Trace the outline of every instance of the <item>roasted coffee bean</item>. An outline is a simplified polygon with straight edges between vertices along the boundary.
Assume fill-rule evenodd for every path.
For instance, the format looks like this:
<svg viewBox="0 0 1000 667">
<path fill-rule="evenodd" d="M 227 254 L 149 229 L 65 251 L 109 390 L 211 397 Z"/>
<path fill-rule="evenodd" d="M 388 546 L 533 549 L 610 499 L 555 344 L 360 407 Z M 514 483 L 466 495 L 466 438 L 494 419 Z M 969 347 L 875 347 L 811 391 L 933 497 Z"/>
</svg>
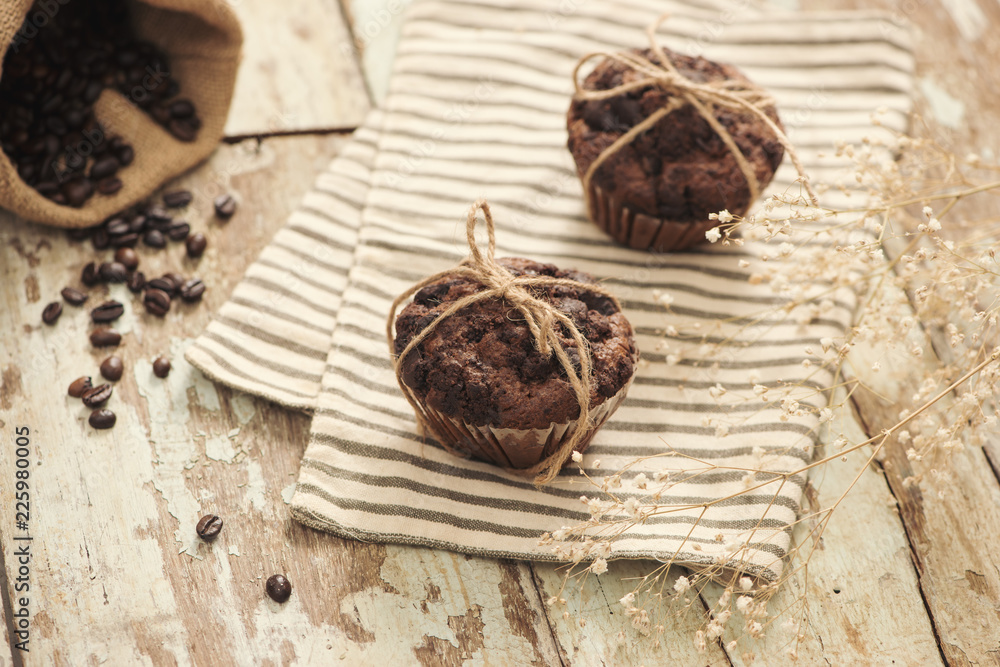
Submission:
<svg viewBox="0 0 1000 667">
<path fill-rule="evenodd" d="M 174 137 L 180 141 L 188 143 L 196 141 L 197 133 L 198 128 L 191 122 L 193 118 L 177 119 L 170 119 L 167 125 L 167 129 Z"/>
<path fill-rule="evenodd" d="M 109 220 L 105 223 L 104 227 L 108 234 L 112 236 L 118 236 L 126 234 L 132 231 L 130 228 L 129 222 L 123 218 L 117 217 Z"/>
<path fill-rule="evenodd" d="M 117 250 L 114 257 L 115 261 L 121 264 L 130 271 L 134 271 L 137 267 L 139 263 L 139 259 L 137 253 L 131 248 L 124 247 Z"/>
<path fill-rule="evenodd" d="M 91 240 L 93 248 L 98 251 L 106 249 L 110 246 L 110 236 L 104 228 L 99 228 L 95 230 Z"/>
<path fill-rule="evenodd" d="M 146 290 L 144 297 L 144 304 L 146 311 L 156 316 L 163 317 L 170 309 L 171 298 L 167 293 L 159 289 L 152 288 Z"/>
<path fill-rule="evenodd" d="M 96 329 L 90 333 L 89 337 L 91 344 L 95 347 L 112 347 L 120 344 L 122 336 L 117 330 L 110 328 L 104 328 L 102 329 Z"/>
<path fill-rule="evenodd" d="M 217 515 L 210 514 L 202 517 L 196 525 L 196 532 L 201 539 L 207 542 L 213 541 L 219 534 L 223 526 L 223 520 Z"/>
<path fill-rule="evenodd" d="M 285 603 L 289 598 L 292 591 L 292 586 L 286 577 L 281 574 L 275 574 L 268 578 L 266 582 L 265 589 L 268 596 L 273 600 L 279 603 Z"/>
<path fill-rule="evenodd" d="M 129 225 L 130 232 L 139 234 L 145 231 L 147 226 L 148 220 L 144 215 L 138 215 L 130 220 Z"/>
<path fill-rule="evenodd" d="M 154 360 L 152 367 L 155 375 L 160 378 L 166 378 L 171 370 L 171 362 L 166 357 L 160 356 Z"/>
<path fill-rule="evenodd" d="M 60 292 L 64 300 L 71 305 L 75 306 L 79 306 L 86 302 L 88 298 L 88 295 L 71 287 L 66 287 Z"/>
<path fill-rule="evenodd" d="M 96 429 L 110 429 L 116 424 L 116 417 L 115 413 L 107 409 L 100 409 L 92 412 L 88 420 L 89 424 Z"/>
<path fill-rule="evenodd" d="M 85 227 L 83 228 L 75 228 L 67 230 L 67 237 L 74 242 L 80 242 L 90 237 L 94 231 L 94 227 Z"/>
<path fill-rule="evenodd" d="M 111 396 L 113 392 L 113 387 L 109 384 L 105 383 L 84 391 L 81 397 L 84 403 L 87 407 L 94 408 L 98 407 L 105 403 Z"/>
<path fill-rule="evenodd" d="M 180 222 L 174 221 L 168 228 L 166 232 L 169 238 L 174 241 L 181 241 L 187 239 L 190 232 L 190 225 L 185 222 Z"/>
<path fill-rule="evenodd" d="M 149 207 L 145 212 L 145 216 L 151 221 L 155 222 L 170 223 L 173 219 L 172 215 L 165 209 L 157 206 Z"/>
<path fill-rule="evenodd" d="M 116 248 L 127 247 L 134 247 L 137 243 L 139 239 L 139 234 L 135 233 L 129 233 L 112 238 L 111 245 Z"/>
<path fill-rule="evenodd" d="M 207 246 L 207 240 L 204 234 L 200 232 L 196 232 L 196 233 L 188 237 L 186 241 L 186 248 L 188 257 L 193 258 L 198 258 L 202 256 Z"/>
<path fill-rule="evenodd" d="M 147 288 L 161 290 L 169 296 L 174 296 L 178 287 L 176 283 L 173 280 L 166 276 L 163 276 L 147 281 Z"/>
<path fill-rule="evenodd" d="M 201 300 L 206 288 L 205 284 L 200 279 L 192 278 L 184 283 L 180 288 L 179 293 L 182 299 L 186 302 L 196 302 Z"/>
<path fill-rule="evenodd" d="M 195 112 L 195 108 L 191 101 L 186 99 L 181 99 L 175 101 L 169 105 L 169 111 L 171 116 L 178 119 L 192 117 Z"/>
<path fill-rule="evenodd" d="M 216 215 L 220 218 L 225 219 L 231 218 L 235 212 L 236 208 L 236 200 L 229 194 L 224 194 L 217 197 L 214 201 L 214 207 Z"/>
<path fill-rule="evenodd" d="M 91 312 L 91 318 L 94 323 L 103 323 L 112 321 L 120 317 L 124 311 L 123 305 L 117 301 L 109 300 L 94 308 Z"/>
<path fill-rule="evenodd" d="M 175 286 L 175 294 L 186 281 L 186 278 L 180 274 L 176 272 L 166 272 L 162 277 L 172 282 Z"/>
<path fill-rule="evenodd" d="M 93 195 L 93 186 L 90 180 L 83 178 L 69 181 L 61 187 L 61 192 L 65 197 L 68 205 L 77 208 L 81 207 Z"/>
<path fill-rule="evenodd" d="M 42 316 L 43 322 L 49 325 L 53 324 L 58 320 L 62 313 L 62 304 L 58 302 L 50 302 L 43 311 Z"/>
<path fill-rule="evenodd" d="M 131 164 L 134 160 L 134 150 L 130 145 L 125 145 L 118 149 L 115 154 L 119 162 L 123 167 Z"/>
<path fill-rule="evenodd" d="M 188 205 L 192 201 L 193 197 L 191 192 L 187 190 L 175 190 L 164 194 L 163 199 L 164 205 L 168 208 L 182 208 Z"/>
<path fill-rule="evenodd" d="M 84 393 L 92 388 L 91 378 L 88 376 L 83 376 L 70 383 L 68 390 L 68 395 L 75 398 L 81 398 Z"/>
<path fill-rule="evenodd" d="M 101 375 L 109 381 L 116 382 L 121 378 L 124 370 L 124 366 L 120 357 L 114 355 L 107 358 L 101 363 L 100 368 Z"/>
<path fill-rule="evenodd" d="M 95 262 L 90 262 L 83 268 L 81 275 L 81 280 L 85 286 L 93 286 L 98 284 L 101 280 L 97 266 Z"/>
<path fill-rule="evenodd" d="M 139 293 L 146 287 L 146 281 L 144 273 L 140 271 L 136 271 L 131 273 L 127 282 L 128 289 L 133 293 Z"/>
<path fill-rule="evenodd" d="M 108 263 L 102 263 L 99 270 L 101 277 L 104 281 L 116 283 L 126 282 L 128 275 L 128 269 L 120 262 L 115 261 Z"/>
<path fill-rule="evenodd" d="M 120 166 L 116 158 L 112 156 L 107 156 L 96 160 L 92 166 L 89 175 L 90 179 L 94 181 L 99 181 L 112 176 L 116 173 Z"/>
<path fill-rule="evenodd" d="M 146 232 L 143 237 L 144 244 L 150 247 L 157 248 L 162 248 L 166 246 L 167 241 L 163 233 L 155 228 Z"/>
<path fill-rule="evenodd" d="M 101 179 L 97 184 L 97 191 L 104 195 L 111 195 L 116 193 L 122 189 L 124 185 L 120 178 L 114 177 Z"/>
</svg>

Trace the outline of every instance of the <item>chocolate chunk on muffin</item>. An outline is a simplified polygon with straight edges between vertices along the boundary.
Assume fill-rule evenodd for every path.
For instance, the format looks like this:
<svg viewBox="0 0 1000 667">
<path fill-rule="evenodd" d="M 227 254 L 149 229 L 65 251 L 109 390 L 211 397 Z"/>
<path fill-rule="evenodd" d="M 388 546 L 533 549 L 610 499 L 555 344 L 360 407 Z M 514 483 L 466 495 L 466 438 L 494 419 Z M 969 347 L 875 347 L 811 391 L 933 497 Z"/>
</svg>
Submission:
<svg viewBox="0 0 1000 667">
<path fill-rule="evenodd" d="M 575 431 L 581 408 L 565 370 L 554 354 L 544 355 L 537 348 L 534 336 L 518 310 L 502 299 L 489 297 L 466 306 L 441 321 L 415 349 L 401 359 L 401 377 L 426 412 L 434 431 L 449 440 L 448 447 L 505 467 L 529 468 L 553 453 Z M 584 449 L 595 432 L 623 401 L 639 358 L 631 326 L 612 299 L 586 289 L 585 284 L 596 284 L 590 275 L 520 258 L 503 258 L 496 261 L 514 276 L 545 276 L 574 280 L 581 286 L 549 285 L 528 287 L 530 292 L 570 317 L 589 347 L 592 364 L 590 406 L 593 428 L 578 442 L 577 451 Z M 455 302 L 483 289 L 480 284 L 462 276 L 447 276 L 420 289 L 395 320 L 394 352 L 401 355 L 411 340 Z M 559 324 L 557 338 L 579 374 L 581 355 L 570 332 Z"/>
<path fill-rule="evenodd" d="M 693 105 L 684 103 L 614 152 L 595 171 L 586 192 L 589 218 L 618 241 L 633 248 L 660 251 L 678 250 L 704 240 L 706 231 L 718 224 L 707 217 L 724 209 L 735 215 L 744 215 L 753 202 L 750 185 L 733 151 Z M 662 86 L 652 83 L 607 99 L 574 99 L 568 112 L 568 144 L 581 179 L 599 156 L 633 127 L 678 98 Z M 747 111 L 715 105 L 709 110 L 731 137 L 748 164 L 762 190 L 770 182 L 784 155 L 784 147 L 763 119 Z M 719 85 L 763 93 L 733 66 L 662 50 L 681 76 L 697 84 Z M 601 91 L 640 81 L 648 76 L 613 58 L 604 58 L 583 82 L 583 90 Z M 652 49 L 629 51 L 659 66 L 660 61 Z M 762 110 L 780 128 L 780 121 L 773 105 L 767 103 Z"/>
</svg>

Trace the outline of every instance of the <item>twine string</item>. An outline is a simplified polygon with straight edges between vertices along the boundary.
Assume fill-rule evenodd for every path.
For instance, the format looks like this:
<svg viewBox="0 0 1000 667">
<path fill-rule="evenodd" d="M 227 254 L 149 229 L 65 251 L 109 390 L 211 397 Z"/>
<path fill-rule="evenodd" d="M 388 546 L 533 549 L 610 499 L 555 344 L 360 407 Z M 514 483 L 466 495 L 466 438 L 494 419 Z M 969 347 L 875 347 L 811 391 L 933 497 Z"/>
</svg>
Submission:
<svg viewBox="0 0 1000 667">
<path fill-rule="evenodd" d="M 723 108 L 749 113 L 762 121 L 773 134 L 792 162 L 813 205 L 819 204 L 797 152 L 785 133 L 763 110 L 775 104 L 773 98 L 761 89 L 733 80 L 714 81 L 699 83 L 687 78 L 678 71 L 656 39 L 656 32 L 669 16 L 666 12 L 646 28 L 646 32 L 652 50 L 659 63 L 655 63 L 637 53 L 592 52 L 582 57 L 573 70 L 574 99 L 586 101 L 600 101 L 627 94 L 632 91 L 657 86 L 671 95 L 669 101 L 616 140 L 599 154 L 586 171 L 582 179 L 585 192 L 591 192 L 591 182 L 595 173 L 608 159 L 671 113 L 687 104 L 696 110 L 723 142 L 733 156 L 747 182 L 752 202 L 760 196 L 760 184 L 752 167 L 730 133 L 715 116 L 714 109 Z M 639 79 L 604 90 L 592 90 L 584 88 L 580 79 L 580 71 L 585 64 L 598 57 L 618 62 L 642 75 Z"/>
<path fill-rule="evenodd" d="M 483 289 L 454 302 L 411 339 L 399 355 L 393 358 L 396 380 L 415 413 L 420 426 L 428 431 L 451 453 L 458 454 L 448 443 L 451 438 L 439 432 L 412 390 L 402 380 L 403 362 L 442 322 L 464 308 L 488 299 L 498 299 L 510 304 L 522 315 L 539 353 L 546 357 L 554 354 L 565 372 L 580 407 L 580 413 L 572 435 L 564 440 L 557 450 L 534 466 L 524 469 L 506 468 L 509 472 L 534 479 L 536 485 L 548 483 L 556 476 L 592 425 L 590 411 L 592 361 L 588 343 L 572 319 L 553 305 L 535 296 L 529 289 L 534 287 L 563 286 L 586 290 L 609 298 L 620 311 L 621 306 L 613 294 L 598 286 L 569 279 L 544 276 L 516 276 L 495 260 L 495 234 L 494 223 L 488 203 L 480 198 L 469 210 L 466 225 L 466 235 L 471 255 L 457 267 L 431 276 L 412 286 L 393 301 L 385 330 L 391 355 L 395 355 L 393 330 L 397 311 L 401 305 L 419 290 L 444 278 L 463 277 L 482 285 Z M 557 331 L 560 324 L 568 331 L 579 353 L 579 373 L 560 341 Z M 485 220 L 488 242 L 486 253 L 481 252 L 475 238 L 475 230 L 480 209 Z"/>
</svg>

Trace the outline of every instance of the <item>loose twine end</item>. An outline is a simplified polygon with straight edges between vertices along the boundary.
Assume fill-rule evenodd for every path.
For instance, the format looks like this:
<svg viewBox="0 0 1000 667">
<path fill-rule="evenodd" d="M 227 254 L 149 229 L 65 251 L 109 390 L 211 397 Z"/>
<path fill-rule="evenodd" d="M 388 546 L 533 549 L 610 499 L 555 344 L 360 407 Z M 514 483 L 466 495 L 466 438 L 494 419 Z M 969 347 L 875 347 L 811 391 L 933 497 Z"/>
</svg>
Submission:
<svg viewBox="0 0 1000 667">
<path fill-rule="evenodd" d="M 446 319 L 475 303 L 489 299 L 501 299 L 520 312 L 533 337 L 536 348 L 545 356 L 554 354 L 565 372 L 579 404 L 580 412 L 571 436 L 564 439 L 557 450 L 534 466 L 524 469 L 505 468 L 509 473 L 532 478 L 536 486 L 551 482 L 592 427 L 590 407 L 592 360 L 588 343 L 571 318 L 549 303 L 533 295 L 529 288 L 551 286 L 564 286 L 582 289 L 610 298 L 620 311 L 620 304 L 612 294 L 601 287 L 568 279 L 545 276 L 516 276 L 495 260 L 495 228 L 489 204 L 481 198 L 469 209 L 465 232 L 471 254 L 459 266 L 433 275 L 414 285 L 394 300 L 388 318 L 386 331 L 390 355 L 394 355 L 394 325 L 397 311 L 401 305 L 419 290 L 446 277 L 464 277 L 482 285 L 484 289 L 454 302 L 413 338 L 393 361 L 397 383 L 413 409 L 419 424 L 439 441 L 446 450 L 454 454 L 459 453 L 449 444 L 453 439 L 439 430 L 411 389 L 402 380 L 403 361 Z M 559 323 L 568 331 L 579 352 L 579 373 L 559 340 L 557 330 Z M 476 243 L 475 232 L 480 209 L 485 220 L 488 242 L 485 255 Z"/>
<path fill-rule="evenodd" d="M 715 116 L 713 110 L 718 107 L 747 112 L 758 118 L 767 126 L 784 149 L 798 173 L 802 184 L 814 206 L 818 205 L 818 200 L 794 146 L 783 131 L 765 112 L 764 108 L 775 105 L 773 98 L 761 89 L 730 80 L 697 83 L 682 75 L 668 58 L 656 38 L 656 31 L 670 16 L 666 12 L 646 28 L 651 49 L 660 63 L 656 63 L 636 53 L 592 52 L 582 57 L 573 70 L 574 98 L 587 101 L 604 100 L 647 87 L 658 86 L 672 96 L 665 106 L 657 110 L 620 137 L 602 152 L 589 166 L 582 179 L 585 192 L 590 192 L 591 181 L 598 168 L 637 137 L 674 111 L 688 104 L 692 106 L 718 135 L 734 157 L 747 182 L 752 202 L 760 197 L 760 184 L 753 169 L 731 135 Z M 597 57 L 606 58 L 619 62 L 645 76 L 637 80 L 604 90 L 590 90 L 583 87 L 579 72 L 585 64 Z"/>
</svg>

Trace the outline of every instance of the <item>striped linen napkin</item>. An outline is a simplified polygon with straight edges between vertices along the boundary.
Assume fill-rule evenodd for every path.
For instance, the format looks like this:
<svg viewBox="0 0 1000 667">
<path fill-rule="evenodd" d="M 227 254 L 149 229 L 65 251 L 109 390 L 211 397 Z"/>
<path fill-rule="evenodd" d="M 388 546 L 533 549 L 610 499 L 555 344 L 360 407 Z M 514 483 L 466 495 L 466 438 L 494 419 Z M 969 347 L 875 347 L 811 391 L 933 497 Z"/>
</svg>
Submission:
<svg viewBox="0 0 1000 667">
<path fill-rule="evenodd" d="M 214 379 L 290 406 L 314 411 L 312 430 L 292 504 L 294 518 L 316 528 L 360 540 L 426 545 L 472 554 L 539 560 L 555 559 L 539 536 L 590 517 L 579 496 L 600 496 L 573 464 L 544 489 L 479 461 L 457 459 L 417 434 L 414 416 L 397 386 L 383 334 L 391 300 L 415 281 L 457 264 L 466 254 L 463 217 L 475 198 L 488 197 L 496 219 L 498 256 L 523 256 L 593 273 L 618 294 L 636 331 L 642 359 L 627 401 L 598 434 L 579 465 L 595 478 L 632 464 L 617 497 L 649 502 L 648 490 L 637 488 L 631 477 L 641 472 L 651 479 L 667 467 L 715 465 L 717 470 L 665 488 L 657 503 L 682 508 L 631 528 L 614 542 L 611 557 L 674 559 L 692 565 L 724 562 L 771 580 L 779 574 L 806 480 L 801 474 L 746 494 L 745 468 L 762 465 L 779 472 L 796 470 L 811 459 L 825 397 L 809 390 L 832 384 L 832 373 L 804 367 L 805 349 L 844 332 L 856 303 L 850 290 L 836 291 L 822 315 L 805 317 L 759 316 L 786 302 L 768 285 L 747 280 L 761 265 L 761 245 L 705 246 L 684 253 L 656 254 L 619 247 L 586 219 L 581 187 L 566 145 L 565 114 L 572 90 L 570 73 L 581 54 L 645 45 L 644 28 L 666 9 L 674 13 L 659 33 L 667 47 L 732 63 L 774 94 L 789 134 L 815 181 L 835 178 L 845 164 L 821 155 L 837 141 L 855 142 L 871 132 L 870 113 L 885 106 L 884 126 L 906 129 L 913 65 L 907 32 L 877 14 L 766 14 L 741 4 L 701 0 L 683 5 L 655 0 L 569 4 L 553 0 L 417 0 L 404 26 L 387 99 L 333 163 L 205 332 L 188 350 L 188 359 Z M 753 386 L 783 383 L 802 385 L 810 411 L 783 421 L 779 407 L 754 396 Z M 798 190 L 787 159 L 769 191 Z M 751 548 L 734 556 L 731 545 L 749 540 Z M 742 400 L 718 400 L 719 387 Z M 842 194 L 830 192 L 826 203 L 837 204 Z M 705 500 L 734 497 L 702 509 Z"/>
</svg>

